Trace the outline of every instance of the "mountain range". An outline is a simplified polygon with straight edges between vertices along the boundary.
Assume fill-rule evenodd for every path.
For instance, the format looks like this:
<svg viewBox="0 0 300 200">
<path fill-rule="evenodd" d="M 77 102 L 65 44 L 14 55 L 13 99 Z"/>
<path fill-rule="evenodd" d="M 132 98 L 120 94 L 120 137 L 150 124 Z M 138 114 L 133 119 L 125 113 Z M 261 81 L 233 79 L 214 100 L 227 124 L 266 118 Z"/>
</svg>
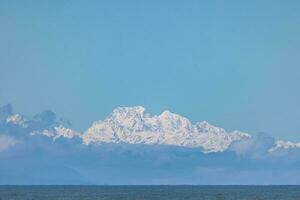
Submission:
<svg viewBox="0 0 300 200">
<path fill-rule="evenodd" d="M 166 110 L 158 115 L 149 115 L 142 106 L 126 107 L 119 107 L 113 110 L 107 118 L 93 123 L 84 132 L 76 131 L 67 120 L 63 120 L 50 110 L 46 110 L 30 117 L 14 111 L 11 105 L 0 106 L 0 184 L 155 184 L 299 184 L 300 148 L 300 143 L 276 139 L 266 134 L 252 134 L 239 131 L 228 132 L 224 129 L 210 124 L 205 121 L 194 123 L 184 117 Z"/>
<path fill-rule="evenodd" d="M 94 122 L 85 132 L 80 133 L 70 128 L 65 127 L 62 122 L 54 122 L 43 128 L 30 128 L 34 123 L 20 114 L 14 114 L 8 106 L 2 108 L 3 112 L 2 117 L 5 123 L 21 127 L 25 129 L 29 128 L 30 136 L 41 135 L 56 139 L 61 138 L 70 139 L 74 137 L 79 137 L 84 145 L 89 145 L 105 143 L 118 144 L 134 144 L 157 145 L 168 145 L 192 148 L 200 148 L 204 153 L 217 152 L 222 152 L 228 150 L 231 145 L 236 142 L 249 140 L 253 137 L 251 134 L 242 132 L 237 130 L 231 132 L 227 132 L 223 129 L 212 125 L 205 121 L 199 122 L 193 124 L 186 118 L 167 110 L 156 116 L 152 116 L 146 112 L 144 107 L 140 106 L 130 107 L 119 107 L 113 110 L 111 114 L 104 120 Z M 300 148 L 300 143 L 294 143 L 290 141 L 279 140 L 274 142 L 274 144 L 268 151 L 273 152 L 279 149 Z"/>
</svg>

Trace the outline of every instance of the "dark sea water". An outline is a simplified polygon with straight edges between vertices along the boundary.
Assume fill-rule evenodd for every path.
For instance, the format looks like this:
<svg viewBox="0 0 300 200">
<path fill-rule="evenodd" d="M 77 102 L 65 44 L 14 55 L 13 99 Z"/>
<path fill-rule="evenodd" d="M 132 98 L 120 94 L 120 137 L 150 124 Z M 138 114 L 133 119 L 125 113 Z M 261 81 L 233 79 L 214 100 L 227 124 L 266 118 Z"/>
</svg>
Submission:
<svg viewBox="0 0 300 200">
<path fill-rule="evenodd" d="M 98 200 L 166 200 L 300 200 L 300 186 L 0 186 L 0 200 Z"/>
</svg>

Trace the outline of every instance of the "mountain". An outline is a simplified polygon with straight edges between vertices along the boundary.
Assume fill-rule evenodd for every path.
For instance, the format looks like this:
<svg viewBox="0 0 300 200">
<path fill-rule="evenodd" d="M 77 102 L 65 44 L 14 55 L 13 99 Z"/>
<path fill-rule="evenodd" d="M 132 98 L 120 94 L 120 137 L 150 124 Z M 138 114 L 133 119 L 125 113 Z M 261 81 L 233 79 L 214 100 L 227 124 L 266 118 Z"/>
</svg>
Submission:
<svg viewBox="0 0 300 200">
<path fill-rule="evenodd" d="M 75 137 L 79 137 L 80 135 L 80 133 L 69 128 L 67 128 L 61 125 L 57 125 L 59 126 L 55 126 L 48 129 L 44 129 L 43 131 L 33 131 L 29 134 L 33 136 L 38 135 L 43 135 L 48 137 L 52 137 L 55 140 L 59 138 L 63 138 L 70 139 Z"/>
<path fill-rule="evenodd" d="M 269 148 L 269 152 L 273 152 L 280 149 L 293 149 L 300 148 L 300 142 L 296 143 L 289 141 L 277 140 L 279 141 L 276 141 L 274 146 L 270 149 Z"/>
<path fill-rule="evenodd" d="M 128 107 L 119 107 L 113 110 L 111 114 L 104 120 L 94 122 L 84 133 L 80 133 L 72 129 L 60 120 L 57 120 L 55 112 L 49 111 L 44 111 L 36 115 L 32 118 L 27 118 L 19 113 L 14 113 L 11 104 L 0 107 L 0 133 L 10 136 L 17 136 L 17 140 L 26 137 L 41 136 L 45 136 L 56 140 L 60 138 L 68 139 L 77 138 L 85 145 L 110 144 L 134 144 L 157 145 L 165 145 L 181 147 L 196 148 L 202 149 L 203 153 L 218 152 L 225 152 L 232 144 L 240 143 L 233 147 L 244 151 L 246 147 L 255 145 L 257 142 L 264 143 L 260 137 L 258 138 L 250 134 L 238 131 L 228 132 L 222 128 L 214 126 L 205 121 L 199 122 L 193 124 L 186 118 L 167 110 L 158 115 L 152 116 L 146 112 L 144 107 L 140 106 Z M 273 142 L 269 148 L 267 153 L 272 153 L 277 151 L 291 149 L 300 149 L 300 143 L 295 143 L 288 141 L 279 140 Z"/>
<path fill-rule="evenodd" d="M 186 118 L 168 111 L 165 111 L 158 116 L 152 116 L 144 111 L 146 109 L 140 106 L 134 107 L 121 107 L 117 108 L 103 121 L 96 122 L 81 136 L 85 145 L 93 143 L 117 143 L 140 144 L 149 144 L 170 145 L 195 148 L 202 148 L 204 152 L 222 152 L 226 150 L 232 142 L 251 137 L 249 134 L 236 131 L 228 133 L 223 129 L 211 125 L 205 121 L 193 124 Z"/>
<path fill-rule="evenodd" d="M 250 134 L 237 131 L 230 132 L 205 122 L 192 123 L 186 118 L 167 110 L 156 116 L 151 116 L 142 106 L 130 107 L 121 107 L 114 109 L 108 117 L 101 121 L 94 122 L 85 132 L 80 133 L 72 129 L 70 123 L 57 117 L 53 111 L 44 111 L 31 118 L 14 112 L 10 104 L 8 106 L 0 108 L 0 184 L 175 184 L 299 184 L 300 167 L 300 144 L 288 141 L 276 140 L 270 136 L 262 134 Z"/>
</svg>

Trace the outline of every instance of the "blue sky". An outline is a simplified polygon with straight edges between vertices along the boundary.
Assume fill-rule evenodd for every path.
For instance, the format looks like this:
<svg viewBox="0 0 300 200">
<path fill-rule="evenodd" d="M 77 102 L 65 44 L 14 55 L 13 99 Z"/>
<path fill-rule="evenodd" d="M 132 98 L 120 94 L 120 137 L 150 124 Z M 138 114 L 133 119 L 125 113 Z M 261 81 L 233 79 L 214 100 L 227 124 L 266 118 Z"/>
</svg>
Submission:
<svg viewBox="0 0 300 200">
<path fill-rule="evenodd" d="M 181 1 L 78 1 L 74 2 L 66 1 L 4 1 L 0 1 L 0 104 L 12 103 L 17 110 L 30 116 L 42 110 L 51 109 L 72 122 L 75 129 L 85 130 L 93 120 L 103 119 L 114 107 L 121 106 L 143 105 L 149 112 L 157 114 L 167 109 L 188 117 L 193 121 L 205 120 L 229 130 L 237 129 L 253 133 L 266 132 L 278 138 L 293 140 L 300 140 L 300 94 L 299 90 L 300 80 L 300 38 L 300 1 L 294 1 Z"/>
</svg>

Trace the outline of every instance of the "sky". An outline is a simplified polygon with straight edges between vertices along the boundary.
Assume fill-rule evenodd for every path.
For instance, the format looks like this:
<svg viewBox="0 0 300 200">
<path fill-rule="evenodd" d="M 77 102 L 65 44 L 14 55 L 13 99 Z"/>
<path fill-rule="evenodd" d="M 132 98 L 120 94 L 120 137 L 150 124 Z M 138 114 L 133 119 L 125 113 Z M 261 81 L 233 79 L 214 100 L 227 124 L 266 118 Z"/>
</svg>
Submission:
<svg viewBox="0 0 300 200">
<path fill-rule="evenodd" d="M 0 106 L 10 103 L 20 112 L 30 116 L 43 110 L 51 109 L 64 118 L 70 120 L 74 128 L 80 131 L 86 130 L 94 120 L 104 119 L 115 107 L 142 105 L 151 113 L 158 114 L 167 109 L 187 117 L 194 122 L 204 120 L 229 130 L 240 130 L 252 133 L 267 133 L 279 139 L 300 141 L 300 94 L 299 90 L 300 80 L 300 11 L 300 1 L 288 1 L 266 0 L 242 1 L 151 1 L 134 0 L 130 1 L 18 1 L 0 0 Z"/>
<path fill-rule="evenodd" d="M 203 1 L 189 0 L 156 1 L 130 0 L 77 1 L 57 0 L 24 1 L 0 0 L 0 180 L 0 184 L 300 184 L 300 89 L 300 1 L 258 0 L 249 1 L 219 0 Z M 154 117 L 148 119 L 142 107 Z M 166 109 L 178 115 L 167 112 L 155 118 Z M 196 124 L 204 120 L 212 124 Z M 232 132 L 235 129 L 249 134 Z M 159 143 L 151 143 L 157 136 Z M 138 141 L 132 144 L 121 141 Z M 214 151 L 207 152 L 212 144 Z M 108 120 L 92 124 L 97 120 Z M 193 143 L 199 146 L 188 146 Z M 126 108 L 114 109 L 121 106 Z"/>
</svg>

